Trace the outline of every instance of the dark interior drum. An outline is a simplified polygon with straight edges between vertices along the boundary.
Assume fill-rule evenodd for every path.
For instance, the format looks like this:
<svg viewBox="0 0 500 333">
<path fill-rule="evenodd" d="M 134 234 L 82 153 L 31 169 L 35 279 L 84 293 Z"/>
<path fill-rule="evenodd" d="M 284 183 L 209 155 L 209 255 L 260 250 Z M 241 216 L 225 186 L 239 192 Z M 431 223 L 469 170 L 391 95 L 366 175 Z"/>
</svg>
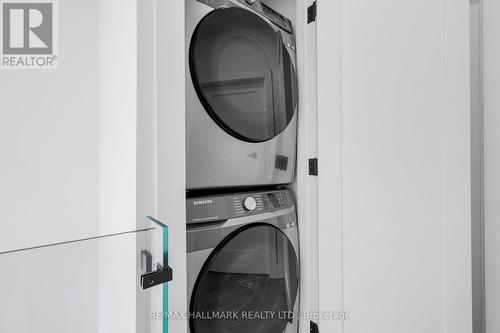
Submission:
<svg viewBox="0 0 500 333">
<path fill-rule="evenodd" d="M 298 258 L 290 241 L 280 229 L 268 224 L 252 224 L 236 231 L 227 237 L 211 254 L 201 271 L 192 294 L 190 308 L 190 324 L 192 333 L 270 333 L 283 332 L 288 324 L 293 320 L 293 311 L 299 288 L 299 277 Z"/>
<path fill-rule="evenodd" d="M 281 32 L 276 30 L 267 22 L 259 16 L 247 10 L 237 7 L 216 9 L 210 13 L 199 23 L 192 37 L 189 56 L 191 75 L 198 97 L 212 119 L 224 130 L 239 139 L 251 142 L 260 142 L 272 139 L 285 129 L 293 117 L 297 102 L 297 88 L 296 73 L 289 53 L 283 42 Z"/>
</svg>

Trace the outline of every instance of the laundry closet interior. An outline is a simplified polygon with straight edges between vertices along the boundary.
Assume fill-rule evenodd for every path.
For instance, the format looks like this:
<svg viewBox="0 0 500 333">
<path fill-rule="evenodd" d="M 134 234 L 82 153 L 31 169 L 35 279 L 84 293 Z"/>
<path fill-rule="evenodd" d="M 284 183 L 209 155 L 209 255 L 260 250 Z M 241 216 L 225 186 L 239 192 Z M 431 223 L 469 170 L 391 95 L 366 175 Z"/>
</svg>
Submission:
<svg viewBox="0 0 500 333">
<path fill-rule="evenodd" d="M 190 1 L 157 3 L 141 10 L 156 17 L 142 21 L 144 35 L 149 36 L 153 25 L 155 34 L 145 46 L 154 45 L 156 54 L 143 56 L 156 62 L 155 70 L 139 62 L 140 72 L 147 80 L 138 87 L 147 92 L 142 102 L 151 112 L 139 138 L 139 146 L 157 145 L 155 157 L 141 159 L 155 161 L 148 169 L 155 171 L 155 205 L 141 211 L 142 215 L 154 209 L 159 219 L 168 223 L 170 232 L 170 262 L 175 277 L 169 284 L 169 311 L 210 310 L 214 304 L 202 300 L 216 296 L 209 293 L 225 286 L 217 283 L 217 271 L 248 274 L 228 264 L 247 249 L 269 247 L 265 237 L 252 236 L 242 241 L 234 231 L 256 221 L 274 225 L 271 229 L 261 226 L 262 234 L 280 235 L 279 244 L 290 251 L 282 259 L 298 262 L 299 272 L 290 271 L 290 261 L 272 273 L 284 277 L 285 296 L 275 298 L 279 309 L 296 309 L 303 314 L 348 312 L 354 316 L 347 321 L 311 318 L 288 322 L 268 322 L 287 331 L 310 332 L 318 322 L 321 332 L 404 331 L 431 331 L 449 321 L 458 327 L 467 327 L 472 319 L 470 293 L 470 175 L 468 131 L 469 121 L 469 6 L 443 1 L 442 12 L 428 12 L 434 3 L 430 0 L 410 5 L 395 1 L 378 2 L 318 1 L 315 15 L 313 1 L 230 1 L 227 9 L 215 10 L 223 1 Z M 270 95 L 269 84 L 280 82 L 282 72 L 270 80 L 252 67 L 273 56 L 279 65 L 296 69 L 297 82 L 296 100 L 285 98 L 295 89 L 284 80 L 285 86 L 274 86 L 272 103 L 261 98 Z M 283 102 L 298 105 L 294 113 L 281 118 L 276 114 L 270 127 L 270 113 L 259 112 L 260 119 L 248 124 L 248 118 L 236 117 L 226 106 L 236 103 L 245 115 L 255 108 L 279 110 Z M 260 23 L 259 15 L 267 23 L 261 28 L 276 36 L 255 41 L 255 30 L 240 40 L 224 36 L 224 31 Z M 280 153 L 274 143 L 285 136 L 295 120 L 297 124 L 296 162 L 284 149 Z M 168 325 L 174 332 L 185 332 L 202 325 L 194 320 L 170 320 Z M 296 220 L 281 221 L 272 216 L 288 211 L 293 201 L 296 208 Z M 210 222 L 204 235 L 201 220 L 224 216 L 229 230 L 221 231 L 221 222 Z M 415 314 L 432 303 L 433 307 L 429 320 L 415 323 Z M 248 63 L 230 57 L 239 51 L 253 57 Z M 234 303 L 226 303 L 227 307 L 254 304 L 241 297 Z M 256 208 L 265 211 L 265 219 L 253 220 Z M 265 260 L 250 273 L 266 273 Z M 285 17 L 291 21 L 295 43 L 290 39 Z M 244 66 L 247 73 L 235 77 L 236 66 Z M 229 23 L 218 28 L 216 17 L 222 17 Z M 190 35 L 195 29 L 198 34 L 194 44 Z M 413 302 L 401 307 L 400 298 Z M 290 283 L 297 272 L 298 286 Z M 280 23 L 274 24 L 269 17 L 279 17 Z M 287 172 L 295 165 L 293 179 Z M 275 201 L 279 209 L 268 211 Z M 282 256 L 267 252 L 266 258 Z M 230 242 L 233 236 L 242 249 Z M 254 3 L 258 13 L 249 13 Z M 246 215 L 240 225 L 238 214 Z M 215 52 L 224 60 L 218 64 Z M 214 287 L 202 292 L 200 286 Z M 292 67 L 294 50 L 297 63 Z M 295 297 L 297 309 L 290 303 Z M 400 309 L 396 316 L 391 309 Z"/>
<path fill-rule="evenodd" d="M 315 312 L 317 257 L 316 236 L 317 223 L 314 211 L 316 188 L 315 79 L 315 42 L 314 5 L 301 1 L 267 0 L 261 1 L 185 1 L 185 27 L 184 90 L 181 85 L 182 80 L 176 82 L 179 95 L 184 94 L 185 117 L 178 116 L 183 112 L 162 115 L 162 105 L 173 104 L 158 95 L 158 217 L 163 220 L 162 211 L 172 210 L 171 202 L 162 200 L 162 147 L 172 139 L 178 145 L 176 157 L 184 156 L 179 149 L 185 148 L 185 168 L 185 185 L 181 182 L 183 171 L 178 173 L 178 190 L 184 188 L 186 195 L 186 225 L 180 225 L 181 218 L 169 223 L 170 233 L 178 235 L 171 240 L 170 251 L 175 254 L 185 243 L 186 255 L 170 259 L 175 274 L 171 286 L 170 311 L 188 308 L 192 318 L 180 324 L 173 321 L 170 325 L 188 325 L 176 328 L 199 333 L 235 329 L 244 332 L 302 332 L 317 328 L 316 320 L 298 320 L 302 307 Z M 235 313 L 240 319 L 205 319 L 202 315 L 227 311 Z M 163 131 L 162 116 L 170 123 L 176 118 L 175 135 Z M 261 316 L 265 314 L 272 317 L 246 320 L 240 316 Z M 161 59 L 162 45 L 160 35 L 157 60 Z M 180 260 L 185 271 L 176 272 Z M 180 127 L 180 119 L 185 119 L 184 132 Z M 185 136 L 184 146 L 179 137 L 183 132 Z M 170 180 L 166 191 L 172 192 Z M 181 240 L 180 233 L 186 234 L 185 240 Z M 161 70 L 156 78 L 161 82 Z M 165 52 L 172 52 L 165 46 Z"/>
</svg>

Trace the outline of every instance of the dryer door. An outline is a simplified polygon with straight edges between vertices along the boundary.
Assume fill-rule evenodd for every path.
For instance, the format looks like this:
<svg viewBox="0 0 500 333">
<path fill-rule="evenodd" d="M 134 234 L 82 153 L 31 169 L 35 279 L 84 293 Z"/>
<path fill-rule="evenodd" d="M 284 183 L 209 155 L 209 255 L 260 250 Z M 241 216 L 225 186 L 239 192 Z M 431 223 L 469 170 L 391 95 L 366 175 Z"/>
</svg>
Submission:
<svg viewBox="0 0 500 333">
<path fill-rule="evenodd" d="M 299 275 L 298 258 L 291 242 L 281 230 L 269 224 L 253 224 L 239 229 L 227 237 L 212 253 L 203 266 L 192 293 L 190 308 L 191 315 L 190 324 L 191 333 L 233 332 L 244 333 L 268 333 L 283 332 L 294 319 L 293 309 L 296 302 L 299 285 Z"/>
<path fill-rule="evenodd" d="M 252 142 L 260 142 L 269 140 L 281 133 L 291 121 L 297 105 L 297 81 L 292 59 L 295 55 L 289 52 L 282 39 L 282 32 L 276 30 L 261 17 L 248 10 L 237 7 L 227 7 L 214 10 L 202 19 L 195 30 L 191 42 L 189 56 L 191 74 L 194 86 L 203 105 L 213 120 L 228 133 L 242 140 Z"/>
</svg>

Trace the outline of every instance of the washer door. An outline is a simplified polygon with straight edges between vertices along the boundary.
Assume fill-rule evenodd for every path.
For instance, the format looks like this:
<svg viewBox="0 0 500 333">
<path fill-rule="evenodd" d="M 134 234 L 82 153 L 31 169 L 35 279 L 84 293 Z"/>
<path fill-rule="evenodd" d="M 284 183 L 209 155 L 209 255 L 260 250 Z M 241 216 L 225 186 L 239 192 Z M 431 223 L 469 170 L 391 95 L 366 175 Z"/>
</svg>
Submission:
<svg viewBox="0 0 500 333">
<path fill-rule="evenodd" d="M 253 224 L 237 230 L 227 237 L 210 255 L 201 271 L 193 290 L 190 307 L 191 316 L 190 321 L 191 333 L 269 333 L 284 332 L 288 323 L 294 321 L 292 313 L 298 293 L 299 281 L 298 259 L 292 244 L 285 234 L 279 228 L 266 224 Z"/>
<path fill-rule="evenodd" d="M 270 140 L 282 132 L 292 119 L 297 105 L 297 85 L 296 74 L 290 54 L 283 42 L 281 32 L 276 30 L 262 18 L 248 10 L 237 7 L 215 9 L 204 17 L 198 25 L 191 40 L 189 59 L 192 79 L 199 98 L 205 108 L 214 121 L 227 132 L 243 141 L 258 142 Z"/>
</svg>

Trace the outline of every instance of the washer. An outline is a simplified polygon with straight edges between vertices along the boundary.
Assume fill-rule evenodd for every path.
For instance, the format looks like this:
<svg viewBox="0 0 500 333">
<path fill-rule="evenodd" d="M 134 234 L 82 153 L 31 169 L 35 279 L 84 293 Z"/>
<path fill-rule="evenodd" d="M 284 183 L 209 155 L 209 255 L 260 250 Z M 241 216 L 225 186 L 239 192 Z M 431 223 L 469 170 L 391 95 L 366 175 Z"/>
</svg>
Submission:
<svg viewBox="0 0 500 333">
<path fill-rule="evenodd" d="M 294 196 L 290 190 L 276 190 L 276 191 L 210 196 L 187 199 L 187 242 L 188 300 L 190 312 L 189 328 L 191 333 L 256 333 L 298 333 L 299 299 L 299 263 L 298 230 Z"/>
<path fill-rule="evenodd" d="M 286 184 L 293 182 L 296 161 L 297 121 L 297 89 L 295 40 L 291 21 L 259 1 L 231 0 L 186 0 L 186 53 L 187 59 L 186 78 L 186 169 L 188 190 L 214 188 L 241 187 Z"/>
</svg>

